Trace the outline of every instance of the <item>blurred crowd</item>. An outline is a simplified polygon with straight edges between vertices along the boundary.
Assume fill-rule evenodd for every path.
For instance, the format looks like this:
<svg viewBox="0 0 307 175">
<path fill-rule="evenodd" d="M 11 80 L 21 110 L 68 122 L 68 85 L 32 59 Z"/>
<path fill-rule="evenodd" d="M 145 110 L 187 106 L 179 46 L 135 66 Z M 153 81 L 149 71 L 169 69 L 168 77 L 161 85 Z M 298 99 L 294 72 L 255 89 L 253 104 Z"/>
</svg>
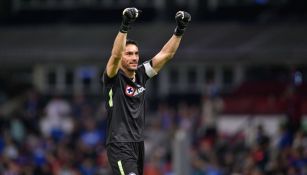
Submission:
<svg viewBox="0 0 307 175">
<path fill-rule="evenodd" d="M 88 175 L 93 174 L 108 174 L 109 170 L 107 164 L 106 153 L 104 147 L 106 122 L 103 103 L 91 102 L 81 94 L 76 95 L 71 99 L 56 95 L 52 97 L 45 97 L 34 91 L 29 91 L 26 98 L 20 108 L 18 109 L 8 118 L 1 117 L 0 154 L 0 172 L 4 175 L 13 175 L 17 174 L 34 175 L 71 175 L 84 174 Z"/>
<path fill-rule="evenodd" d="M 146 120 L 147 124 L 145 136 L 145 175 L 175 175 L 172 160 L 172 145 L 175 133 L 179 130 L 185 131 L 191 138 L 190 156 L 191 170 L 191 175 L 233 175 L 237 174 L 248 175 L 307 175 L 307 139 L 306 130 L 299 128 L 295 130 L 289 130 L 286 123 L 280 125 L 280 132 L 274 137 L 267 135 L 265 128 L 259 125 L 255 131 L 255 138 L 251 143 L 246 143 L 246 136 L 240 130 L 235 134 L 222 133 L 217 130 L 214 118 L 223 109 L 222 101 L 214 97 L 204 97 L 201 104 L 189 104 L 183 101 L 173 106 L 166 102 L 159 102 L 155 110 L 149 110 Z M 106 114 L 104 100 L 86 96 L 80 93 L 69 98 L 58 95 L 50 97 L 43 96 L 34 90 L 29 90 L 21 106 L 10 117 L 0 116 L 0 175 L 111 175 L 105 150 L 106 128 Z"/>
</svg>

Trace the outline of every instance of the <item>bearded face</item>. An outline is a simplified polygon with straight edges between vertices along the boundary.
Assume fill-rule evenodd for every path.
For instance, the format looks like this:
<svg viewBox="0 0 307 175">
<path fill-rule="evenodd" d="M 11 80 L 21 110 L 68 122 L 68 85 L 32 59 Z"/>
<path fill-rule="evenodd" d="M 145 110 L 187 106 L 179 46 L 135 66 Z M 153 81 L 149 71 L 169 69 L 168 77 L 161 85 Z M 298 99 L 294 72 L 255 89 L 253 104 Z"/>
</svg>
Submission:
<svg viewBox="0 0 307 175">
<path fill-rule="evenodd" d="M 133 71 L 137 70 L 139 58 L 139 51 L 137 46 L 133 44 L 130 44 L 126 45 L 122 58 L 121 62 L 122 66 L 122 68 L 127 70 L 129 71 Z"/>
</svg>

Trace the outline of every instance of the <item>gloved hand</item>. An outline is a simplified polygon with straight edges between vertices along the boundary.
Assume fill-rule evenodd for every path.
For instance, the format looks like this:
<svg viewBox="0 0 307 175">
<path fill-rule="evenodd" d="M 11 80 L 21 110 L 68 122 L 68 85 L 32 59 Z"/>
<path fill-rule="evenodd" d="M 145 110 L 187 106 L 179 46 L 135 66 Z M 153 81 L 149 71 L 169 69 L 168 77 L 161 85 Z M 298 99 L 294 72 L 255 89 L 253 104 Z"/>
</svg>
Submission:
<svg viewBox="0 0 307 175">
<path fill-rule="evenodd" d="M 177 23 L 177 27 L 175 29 L 174 34 L 177 36 L 182 36 L 185 31 L 188 24 L 191 20 L 191 16 L 188 12 L 182 11 L 178 11 L 175 16 L 175 19 Z"/>
<path fill-rule="evenodd" d="M 127 33 L 130 28 L 130 24 L 134 22 L 135 20 L 139 15 L 139 14 L 141 11 L 134 7 L 128 7 L 130 8 L 125 8 L 122 13 L 122 23 L 120 27 L 120 32 L 125 33 Z"/>
</svg>

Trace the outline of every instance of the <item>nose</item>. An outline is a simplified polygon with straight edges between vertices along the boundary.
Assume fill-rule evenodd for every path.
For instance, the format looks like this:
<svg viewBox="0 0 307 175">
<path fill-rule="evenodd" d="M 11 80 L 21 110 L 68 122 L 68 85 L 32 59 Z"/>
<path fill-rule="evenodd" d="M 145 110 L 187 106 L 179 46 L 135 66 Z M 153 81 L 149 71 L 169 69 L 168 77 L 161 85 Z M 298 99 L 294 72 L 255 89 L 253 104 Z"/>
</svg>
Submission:
<svg viewBox="0 0 307 175">
<path fill-rule="evenodd" d="M 133 54 L 132 56 L 132 60 L 136 61 L 136 59 L 137 61 L 139 56 L 137 54 Z"/>
</svg>

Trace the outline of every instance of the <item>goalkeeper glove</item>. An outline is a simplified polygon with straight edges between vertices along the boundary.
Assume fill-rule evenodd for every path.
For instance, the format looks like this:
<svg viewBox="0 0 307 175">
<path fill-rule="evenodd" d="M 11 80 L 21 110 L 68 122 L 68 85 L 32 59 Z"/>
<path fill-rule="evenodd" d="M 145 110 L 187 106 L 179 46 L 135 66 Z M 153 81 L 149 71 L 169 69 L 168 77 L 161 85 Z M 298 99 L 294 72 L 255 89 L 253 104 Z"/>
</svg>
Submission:
<svg viewBox="0 0 307 175">
<path fill-rule="evenodd" d="M 191 20 L 191 16 L 188 12 L 182 11 L 178 11 L 175 16 L 175 19 L 177 23 L 177 25 L 175 29 L 174 34 L 177 36 L 182 36 L 184 33 L 188 24 Z"/>
<path fill-rule="evenodd" d="M 129 7 L 131 8 L 125 8 L 122 13 L 122 23 L 120 27 L 120 32 L 125 33 L 127 33 L 130 28 L 130 24 L 134 22 L 135 20 L 139 15 L 139 14 L 141 11 L 134 7 Z"/>
</svg>

